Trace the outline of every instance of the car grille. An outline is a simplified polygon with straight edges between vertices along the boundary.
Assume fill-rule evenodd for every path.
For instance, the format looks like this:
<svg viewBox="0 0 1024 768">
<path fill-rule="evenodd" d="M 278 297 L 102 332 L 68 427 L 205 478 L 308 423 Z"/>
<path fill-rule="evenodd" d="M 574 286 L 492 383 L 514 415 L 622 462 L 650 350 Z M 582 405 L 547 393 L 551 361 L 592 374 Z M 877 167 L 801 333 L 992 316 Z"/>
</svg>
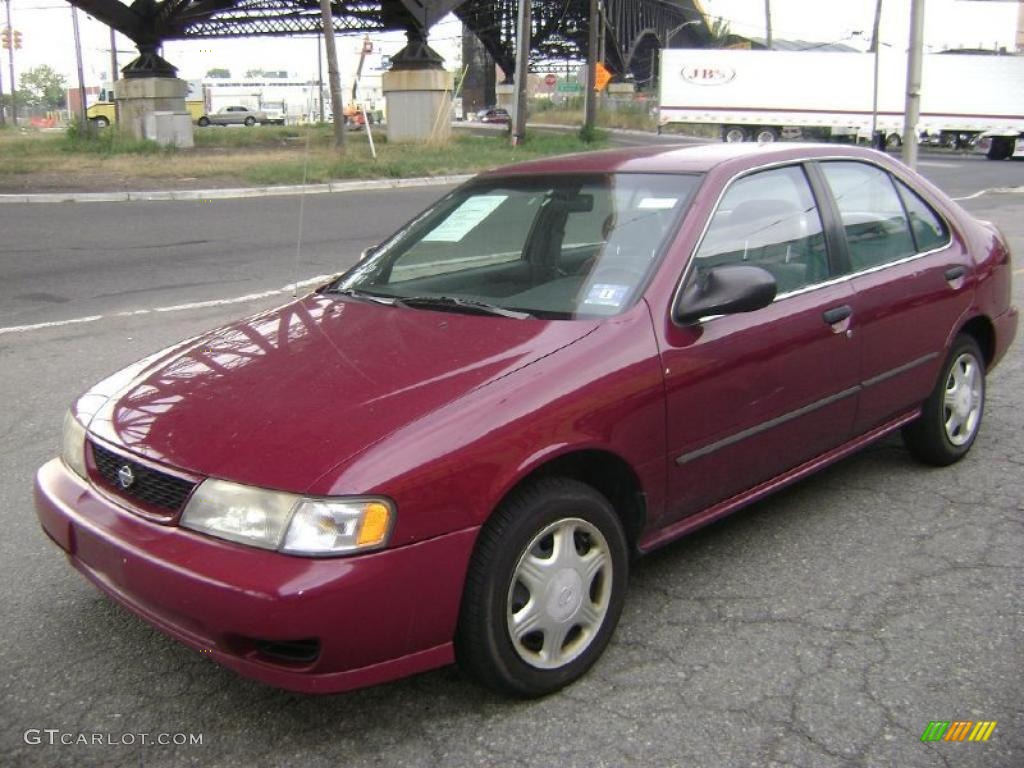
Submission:
<svg viewBox="0 0 1024 768">
<path fill-rule="evenodd" d="M 166 516 L 171 516 L 180 510 L 194 487 L 194 483 L 178 477 L 164 473 L 124 457 L 93 442 L 91 444 L 95 466 L 98 474 L 108 488 L 118 495 L 130 499 L 149 511 Z M 122 488 L 118 478 L 118 472 L 125 466 L 130 467 L 135 479 L 128 488 Z"/>
</svg>

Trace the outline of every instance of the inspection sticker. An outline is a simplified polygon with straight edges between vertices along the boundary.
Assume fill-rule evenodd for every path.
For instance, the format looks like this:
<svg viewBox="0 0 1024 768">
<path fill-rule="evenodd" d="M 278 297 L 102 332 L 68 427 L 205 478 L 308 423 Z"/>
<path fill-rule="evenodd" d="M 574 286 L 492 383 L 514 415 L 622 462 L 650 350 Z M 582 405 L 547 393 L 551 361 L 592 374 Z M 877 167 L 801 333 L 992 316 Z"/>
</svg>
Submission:
<svg viewBox="0 0 1024 768">
<path fill-rule="evenodd" d="M 466 200 L 447 216 L 447 218 L 421 239 L 425 241 L 448 242 L 460 242 L 465 236 L 485 219 L 503 202 L 507 199 L 508 195 L 479 195 Z"/>
<path fill-rule="evenodd" d="M 647 197 L 641 199 L 638 204 L 638 209 L 647 210 L 665 210 L 673 208 L 677 202 L 679 198 L 665 197 Z"/>
<path fill-rule="evenodd" d="M 617 307 L 621 306 L 629 291 L 629 286 L 625 285 L 609 284 L 595 284 L 590 287 L 585 302 L 587 304 L 612 307 Z"/>
</svg>

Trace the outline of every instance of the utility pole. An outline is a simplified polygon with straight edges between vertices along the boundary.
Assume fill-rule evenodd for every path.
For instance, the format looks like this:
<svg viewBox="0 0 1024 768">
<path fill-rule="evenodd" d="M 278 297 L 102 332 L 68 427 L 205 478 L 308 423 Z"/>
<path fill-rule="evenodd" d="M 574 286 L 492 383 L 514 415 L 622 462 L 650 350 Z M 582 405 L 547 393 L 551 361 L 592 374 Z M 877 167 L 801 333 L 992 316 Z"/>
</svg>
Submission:
<svg viewBox="0 0 1024 768">
<path fill-rule="evenodd" d="M 871 139 L 872 144 L 878 141 L 877 149 L 884 149 L 886 145 L 884 140 L 879 141 L 877 136 L 879 76 L 879 52 L 880 42 L 879 38 L 882 4 L 883 0 L 877 0 L 871 40 L 871 51 L 873 55 L 873 89 Z"/>
<path fill-rule="evenodd" d="M 318 124 L 324 124 L 324 105 L 323 82 L 323 75 L 322 60 L 323 56 L 322 49 L 322 33 L 317 33 L 318 62 L 318 97 L 319 101 Z"/>
<path fill-rule="evenodd" d="M 76 6 L 71 6 L 73 29 L 76 57 L 78 83 L 79 85 L 79 113 L 80 129 L 83 134 L 91 134 L 91 127 L 87 115 L 85 86 L 80 37 Z"/>
<path fill-rule="evenodd" d="M 920 100 L 925 0 L 911 0 L 911 19 L 908 60 L 902 158 L 904 163 L 912 169 L 916 168 L 918 149 L 918 138 L 916 134 L 916 128 L 919 116 Z"/>
<path fill-rule="evenodd" d="M 14 50 L 15 46 L 14 35 L 14 30 L 11 21 L 11 0 L 6 0 L 6 23 L 8 32 L 10 39 L 8 47 L 10 96 L 12 123 L 16 126 L 18 121 L 17 116 L 16 89 L 14 70 Z"/>
<path fill-rule="evenodd" d="M 6 126 L 5 108 L 4 110 L 3 99 L 2 74 L 0 74 L 0 127 Z"/>
<path fill-rule="evenodd" d="M 584 121 L 583 130 L 586 136 L 595 128 L 596 108 L 596 68 L 598 56 L 598 33 L 600 22 L 598 0 L 590 0 L 587 61 L 587 67 L 584 100 Z"/>
<path fill-rule="evenodd" d="M 769 51 L 773 49 L 772 26 L 770 0 L 765 0 L 766 31 L 766 47 Z"/>
<path fill-rule="evenodd" d="M 340 153 L 344 153 L 346 149 L 346 130 L 343 99 L 341 87 L 331 8 L 331 0 L 320 0 L 324 38 L 327 54 L 329 79 L 333 117 L 334 147 Z"/>
<path fill-rule="evenodd" d="M 112 26 L 110 29 L 110 52 L 111 78 L 112 82 L 116 82 L 119 78 L 117 50 L 116 46 L 115 31 Z M 115 119 L 115 123 L 120 125 L 120 106 L 117 100 L 114 98 Z M 107 98 L 112 98 L 109 94 Z"/>
<path fill-rule="evenodd" d="M 515 70 L 514 78 L 515 84 L 515 91 L 513 125 L 511 133 L 511 145 L 514 147 L 524 143 L 526 136 L 527 108 L 527 84 L 531 31 L 531 0 L 518 0 L 517 40 Z"/>
</svg>

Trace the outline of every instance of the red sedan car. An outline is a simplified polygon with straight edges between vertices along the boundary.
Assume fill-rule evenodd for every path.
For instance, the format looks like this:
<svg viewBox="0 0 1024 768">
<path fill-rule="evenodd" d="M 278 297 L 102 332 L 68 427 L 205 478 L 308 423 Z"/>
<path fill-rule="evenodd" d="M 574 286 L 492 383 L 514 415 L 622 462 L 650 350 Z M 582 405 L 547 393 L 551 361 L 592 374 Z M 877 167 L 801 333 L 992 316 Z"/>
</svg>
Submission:
<svg viewBox="0 0 1024 768">
<path fill-rule="evenodd" d="M 789 145 L 627 149 L 535 161 L 488 173 L 448 194 L 334 281 L 301 299 L 174 346 L 114 375 L 77 399 L 66 418 L 61 456 L 39 469 L 36 503 L 43 528 L 82 573 L 114 599 L 170 635 L 244 675 L 299 691 L 337 691 L 372 684 L 458 661 L 473 677 L 500 691 L 532 697 L 553 691 L 583 674 L 608 644 L 622 607 L 631 559 L 709 523 L 898 429 L 912 454 L 933 465 L 961 459 L 979 434 L 986 378 L 1014 338 L 1019 314 L 1010 304 L 1011 262 L 1005 239 L 904 166 L 868 149 Z"/>
</svg>

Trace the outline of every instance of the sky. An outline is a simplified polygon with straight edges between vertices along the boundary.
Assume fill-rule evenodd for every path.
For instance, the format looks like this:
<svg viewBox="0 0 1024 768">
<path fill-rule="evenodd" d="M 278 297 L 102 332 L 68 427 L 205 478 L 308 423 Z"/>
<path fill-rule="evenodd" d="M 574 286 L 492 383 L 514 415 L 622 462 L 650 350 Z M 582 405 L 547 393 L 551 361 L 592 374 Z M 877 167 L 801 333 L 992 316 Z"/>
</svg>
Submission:
<svg viewBox="0 0 1024 768">
<path fill-rule="evenodd" d="M 210 40 L 166 43 L 164 55 L 185 79 L 201 78 L 212 67 L 226 67 L 239 76 L 249 69 L 287 70 L 300 77 L 316 78 L 317 46 L 315 37 Z M 1006 46 L 1013 49 L 1019 3 L 971 0 L 926 0 L 926 42 L 932 51 L 946 48 Z M 872 24 L 875 0 L 771 0 L 775 37 L 826 42 L 842 41 L 855 47 L 866 47 Z M 12 26 L 23 33 L 23 49 L 16 52 L 15 73 L 40 64 L 48 64 L 63 74 L 72 85 L 77 82 L 70 6 L 58 0 L 10 0 Z M 79 12 L 86 85 L 99 85 L 110 76 L 109 28 Z M 725 17 L 736 34 L 764 37 L 764 0 L 702 0 L 708 15 Z M 884 0 L 881 41 L 894 45 L 905 45 L 908 36 L 910 0 Z M 461 24 L 449 15 L 431 30 L 430 43 L 446 60 L 448 67 L 459 66 Z M 351 81 L 362 36 L 338 38 L 342 83 Z M 372 37 L 378 50 L 391 55 L 404 45 L 404 34 L 391 33 Z M 130 41 L 117 35 L 120 67 L 137 55 Z M 10 88 L 7 60 L 4 55 L 0 71 L 5 92 Z"/>
</svg>

